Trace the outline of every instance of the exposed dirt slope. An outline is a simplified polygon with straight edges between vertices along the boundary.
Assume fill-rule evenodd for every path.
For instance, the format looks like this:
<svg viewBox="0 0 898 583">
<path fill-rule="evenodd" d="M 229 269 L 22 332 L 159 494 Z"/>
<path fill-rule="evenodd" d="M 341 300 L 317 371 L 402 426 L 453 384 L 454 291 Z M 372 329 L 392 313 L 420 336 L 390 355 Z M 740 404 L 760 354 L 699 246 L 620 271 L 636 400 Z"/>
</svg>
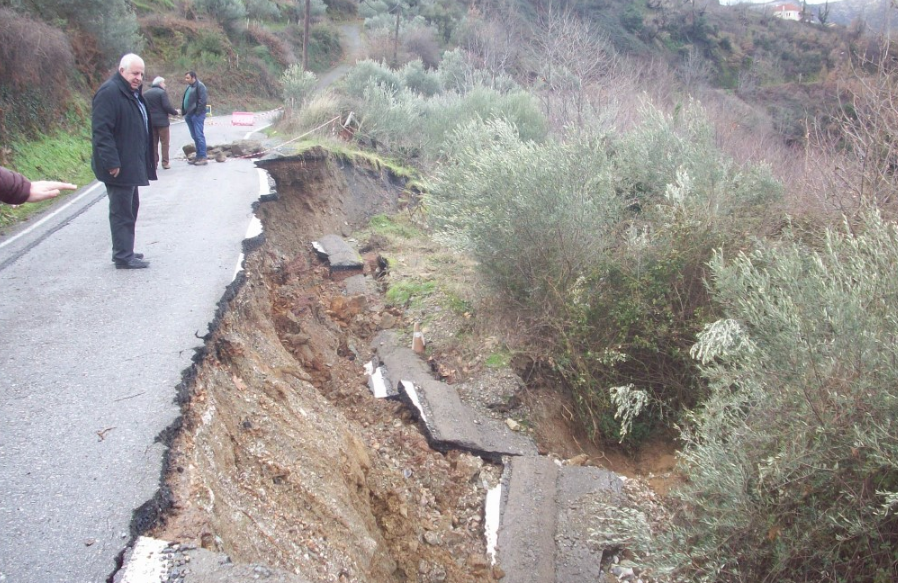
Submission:
<svg viewBox="0 0 898 583">
<path fill-rule="evenodd" d="M 481 523 L 485 486 L 494 484 L 500 470 L 462 452 L 434 453 L 400 404 L 372 399 L 361 367 L 369 354 L 368 339 L 380 328 L 402 325 L 402 312 L 386 310 L 377 292 L 346 297 L 341 277 L 319 263 L 310 249 L 311 240 L 331 232 L 347 234 L 372 214 L 393 209 L 400 188 L 378 169 L 350 167 L 319 151 L 275 170 L 280 200 L 262 204 L 258 213 L 265 226 L 265 243 L 246 260 L 247 282 L 234 298 L 207 346 L 208 356 L 199 366 L 180 434 L 173 444 L 168 482 L 175 508 L 153 535 L 225 552 L 236 562 L 263 563 L 300 573 L 313 581 L 488 581 L 494 579 L 485 555 Z"/>
<path fill-rule="evenodd" d="M 541 453 L 577 465 L 599 465 L 628 475 L 669 471 L 673 461 L 666 443 L 642 462 L 596 448 L 571 429 L 570 405 L 560 391 L 529 387 L 506 366 L 496 366 L 492 357 L 509 353 L 504 346 L 515 335 L 513 327 L 489 321 L 489 314 L 503 312 L 482 295 L 470 260 L 423 237 L 412 221 L 378 221 L 380 227 L 363 230 L 372 214 L 394 212 L 403 187 L 383 169 L 347 163 L 316 149 L 299 158 L 266 164 L 277 182 L 278 200 L 262 203 L 256 212 L 265 225 L 264 242 L 246 259 L 246 282 L 235 295 L 206 345 L 207 356 L 197 367 L 181 429 L 172 446 L 167 480 L 173 507 L 150 535 L 229 554 L 235 562 L 265 564 L 299 574 L 311 581 L 434 582 L 496 581 L 503 576 L 501 565 L 490 566 L 483 536 L 483 505 L 487 490 L 497 484 L 502 469 L 464 452 L 433 452 L 405 406 L 371 397 L 363 367 L 371 356 L 370 341 L 380 329 L 398 329 L 411 345 L 412 323 L 420 322 L 428 339 L 427 356 L 435 375 L 456 386 L 463 401 L 481 413 L 506 421 L 535 437 Z M 364 251 L 366 283 L 346 272 L 332 272 L 313 253 L 311 242 L 329 233 L 338 233 Z M 390 258 L 391 269 L 384 274 L 376 261 L 380 255 Z M 639 498 L 650 503 L 651 493 L 642 487 Z"/>
</svg>

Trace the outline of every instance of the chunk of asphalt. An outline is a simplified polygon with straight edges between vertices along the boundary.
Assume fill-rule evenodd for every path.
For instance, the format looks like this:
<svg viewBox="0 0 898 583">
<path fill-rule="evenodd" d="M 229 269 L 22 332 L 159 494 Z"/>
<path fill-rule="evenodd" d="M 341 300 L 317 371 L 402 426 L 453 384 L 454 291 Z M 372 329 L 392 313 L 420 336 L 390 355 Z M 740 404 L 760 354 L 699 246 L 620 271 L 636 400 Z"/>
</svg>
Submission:
<svg viewBox="0 0 898 583">
<path fill-rule="evenodd" d="M 276 568 L 258 564 L 235 564 L 225 555 L 212 552 L 199 548 L 184 551 L 183 555 L 187 558 L 178 579 L 169 579 L 170 583 L 245 583 L 253 581 L 263 581 L 267 583 L 311 583 L 308 578 Z"/>
<path fill-rule="evenodd" d="M 622 497 L 622 482 L 615 473 L 600 468 L 588 467 L 566 466 L 561 468 L 557 482 L 557 514 L 555 532 L 555 581 L 575 583 L 600 581 L 602 576 L 601 564 L 605 550 L 590 542 L 592 537 L 590 530 L 595 528 L 593 517 L 607 515 L 603 507 L 620 505 Z"/>
<path fill-rule="evenodd" d="M 502 423 L 480 414 L 463 404 L 455 388 L 435 380 L 426 380 L 420 384 L 402 379 L 400 383 L 400 393 L 416 410 L 432 447 L 441 451 L 460 449 L 496 462 L 500 461 L 502 456 L 513 456 L 536 455 L 537 449 L 530 439 L 521 434 L 513 432 Z M 388 368 L 395 366 L 395 362 L 387 361 Z"/>
<path fill-rule="evenodd" d="M 362 259 L 354 249 L 340 237 L 334 234 L 327 234 L 311 244 L 320 257 L 328 261 L 332 270 L 349 270 L 362 269 L 363 265 Z"/>
<path fill-rule="evenodd" d="M 260 564 L 234 564 L 228 556 L 187 545 L 182 545 L 148 537 L 138 537 L 133 545 L 125 554 L 124 564 L 113 579 L 114 583 L 244 583 L 248 581 L 263 580 L 267 583 L 310 583 L 305 577 Z"/>
<path fill-rule="evenodd" d="M 463 403 L 454 387 L 436 380 L 432 377 L 425 362 L 413 350 L 398 345 L 398 335 L 393 331 L 383 331 L 376 336 L 372 344 L 380 360 L 386 368 L 391 382 L 397 382 L 401 397 L 417 415 L 430 445 L 440 451 L 460 449 L 496 462 L 505 456 L 537 455 L 537 448 L 527 436 L 510 431 L 503 423 L 480 414 Z"/>
<path fill-rule="evenodd" d="M 365 276 L 361 274 L 356 274 L 346 279 L 343 283 L 346 297 L 347 296 L 367 295 L 372 291 L 369 285 L 369 279 Z"/>
<path fill-rule="evenodd" d="M 555 580 L 555 527 L 557 511 L 556 484 L 560 468 L 550 458 L 533 456 L 511 458 L 503 471 L 503 502 L 497 541 L 498 562 L 505 574 L 504 581 L 515 583 L 549 583 Z"/>
<path fill-rule="evenodd" d="M 607 516 L 609 507 L 618 507 L 623 499 L 621 479 L 614 473 L 600 468 L 559 465 L 547 457 L 517 457 L 506 459 L 501 483 L 502 491 L 496 550 L 499 562 L 509 581 L 516 583 L 593 583 L 604 580 L 601 565 L 605 549 L 591 542 L 595 516 Z"/>
<path fill-rule="evenodd" d="M 370 390 L 375 398 L 392 399 L 398 399 L 400 395 L 398 388 L 398 384 L 391 381 L 386 367 L 379 364 L 378 360 L 373 360 L 365 365 L 365 371 L 368 376 L 368 385 Z"/>
</svg>

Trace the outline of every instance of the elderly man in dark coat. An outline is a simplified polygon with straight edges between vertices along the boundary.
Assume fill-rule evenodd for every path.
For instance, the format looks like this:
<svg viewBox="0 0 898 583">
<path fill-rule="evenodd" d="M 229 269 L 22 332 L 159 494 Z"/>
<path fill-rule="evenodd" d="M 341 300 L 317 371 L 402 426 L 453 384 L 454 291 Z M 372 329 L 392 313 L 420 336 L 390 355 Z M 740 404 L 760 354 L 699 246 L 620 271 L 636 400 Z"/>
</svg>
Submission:
<svg viewBox="0 0 898 583">
<path fill-rule="evenodd" d="M 106 185 L 109 202 L 109 216 L 112 239 L 113 260 L 117 269 L 139 269 L 150 266 L 141 253 L 134 253 L 135 228 L 139 205 L 139 187 L 148 185 L 150 180 L 157 180 L 152 144 L 152 138 L 147 107 L 141 92 L 145 66 L 143 60 L 135 54 L 128 54 L 122 58 L 117 72 L 99 88 L 93 98 L 92 111 L 92 168 L 97 179 Z"/>
<path fill-rule="evenodd" d="M 156 77 L 152 83 L 152 87 L 143 93 L 147 104 L 152 126 L 153 140 L 154 163 L 157 167 L 161 158 L 163 169 L 170 169 L 169 153 L 170 145 L 170 124 L 169 115 L 178 115 L 178 111 L 172 106 L 166 91 L 164 77 Z M 161 143 L 161 157 L 159 148 Z"/>
</svg>

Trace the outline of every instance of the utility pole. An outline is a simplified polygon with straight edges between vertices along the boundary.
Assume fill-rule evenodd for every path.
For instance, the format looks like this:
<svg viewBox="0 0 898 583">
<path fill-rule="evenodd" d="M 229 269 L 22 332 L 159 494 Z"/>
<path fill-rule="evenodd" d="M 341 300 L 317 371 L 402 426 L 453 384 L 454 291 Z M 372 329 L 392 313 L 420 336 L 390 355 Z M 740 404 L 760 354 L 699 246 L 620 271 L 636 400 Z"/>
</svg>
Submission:
<svg viewBox="0 0 898 583">
<path fill-rule="evenodd" d="M 398 66 L 398 53 L 399 35 L 400 13 L 401 12 L 398 2 L 396 5 L 396 20 L 395 24 L 394 45 L 393 66 L 394 68 Z"/>
<path fill-rule="evenodd" d="M 303 72 L 308 71 L 308 47 L 310 24 L 310 0 L 305 0 L 304 30 L 303 34 L 302 57 L 302 68 Z"/>
</svg>

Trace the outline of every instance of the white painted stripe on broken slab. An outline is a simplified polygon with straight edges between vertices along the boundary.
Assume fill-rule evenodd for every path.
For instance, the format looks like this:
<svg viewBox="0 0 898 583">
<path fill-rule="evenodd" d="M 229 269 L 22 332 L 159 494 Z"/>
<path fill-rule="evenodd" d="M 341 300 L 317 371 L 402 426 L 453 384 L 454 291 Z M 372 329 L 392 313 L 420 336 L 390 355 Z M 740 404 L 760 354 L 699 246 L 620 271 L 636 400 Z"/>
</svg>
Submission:
<svg viewBox="0 0 898 583">
<path fill-rule="evenodd" d="M 428 421 L 417 392 L 417 389 L 413 382 L 405 380 L 400 381 L 400 383 L 405 388 L 406 392 L 413 404 L 419 412 L 422 420 L 426 425 Z"/>
<path fill-rule="evenodd" d="M 170 545 L 165 541 L 148 537 L 138 537 L 125 567 L 124 574 L 119 583 L 160 583 L 167 580 L 169 569 L 167 561 L 162 552 Z"/>
<path fill-rule="evenodd" d="M 371 390 L 376 398 L 387 398 L 389 395 L 389 390 L 388 381 L 384 373 L 384 367 L 380 366 L 375 369 L 370 375 Z"/>
<path fill-rule="evenodd" d="M 501 504 L 502 486 L 501 483 L 488 491 L 485 502 L 485 519 L 484 532 L 486 540 L 487 553 L 489 554 L 492 566 L 496 564 L 496 557 L 499 527 L 501 512 Z"/>
</svg>

